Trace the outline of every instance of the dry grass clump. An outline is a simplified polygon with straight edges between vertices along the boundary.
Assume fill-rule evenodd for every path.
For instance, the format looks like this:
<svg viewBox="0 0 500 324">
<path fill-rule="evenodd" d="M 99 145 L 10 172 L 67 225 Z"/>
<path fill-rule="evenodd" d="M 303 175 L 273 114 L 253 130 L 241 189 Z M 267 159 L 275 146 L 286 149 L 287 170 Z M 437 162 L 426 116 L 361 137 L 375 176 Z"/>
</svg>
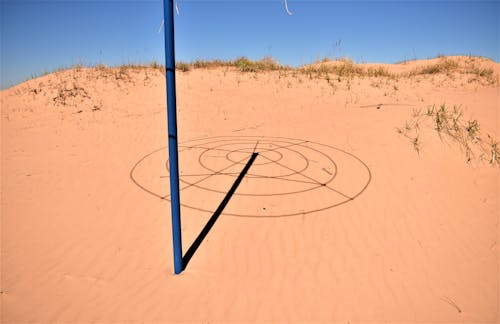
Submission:
<svg viewBox="0 0 500 324">
<path fill-rule="evenodd" d="M 299 69 L 301 72 L 307 74 L 311 79 L 314 74 L 317 78 L 327 74 L 334 74 L 340 77 L 348 77 L 361 76 L 365 74 L 364 69 L 357 65 L 352 61 L 348 59 L 343 59 L 338 61 L 337 59 L 336 64 L 321 64 L 314 66 L 310 65 Z"/>
<path fill-rule="evenodd" d="M 408 138 L 411 142 L 415 150 L 420 154 L 420 132 L 423 125 L 429 126 L 436 131 L 441 140 L 449 139 L 453 142 L 457 144 L 464 153 L 468 162 L 470 162 L 475 158 L 482 160 L 488 157 L 489 163 L 493 165 L 500 165 L 500 161 L 498 141 L 495 140 L 487 133 L 487 142 L 481 135 L 479 122 L 475 119 L 465 120 L 463 117 L 463 111 L 460 106 L 455 106 L 451 109 L 444 104 L 437 107 L 434 105 L 427 108 L 425 112 L 421 110 L 415 110 L 412 115 L 412 119 L 406 122 L 404 127 L 396 128 L 397 132 Z"/>
<path fill-rule="evenodd" d="M 297 68 L 282 65 L 275 59 L 271 57 L 266 57 L 260 60 L 252 60 L 246 57 L 240 57 L 236 59 L 227 61 L 221 60 L 197 60 L 190 63 L 189 65 L 194 68 L 207 68 L 230 67 L 235 68 L 241 72 L 252 72 L 275 71 L 291 71 L 304 73 L 310 75 L 312 79 L 313 74 L 319 77 L 325 74 L 332 73 L 341 76 L 345 76 L 366 75 L 365 71 L 348 59 L 340 59 L 335 62 L 341 62 L 341 64 L 331 65 L 321 64 L 318 66 L 309 66 Z M 386 75 L 388 71 L 381 69 L 373 69 L 369 71 L 369 75 Z M 321 61 L 325 63 L 330 61 L 329 59 L 324 59 Z"/>
<path fill-rule="evenodd" d="M 332 73 L 333 73 L 341 77 L 345 76 L 346 77 L 360 76 L 364 74 L 364 69 L 356 65 L 353 61 L 347 59 L 342 61 L 342 64 L 332 66 Z"/>
<path fill-rule="evenodd" d="M 490 164 L 495 164 L 500 165 L 500 159 L 499 142 L 495 140 L 493 140 L 488 134 L 489 140 L 490 138 L 491 155 Z"/>
<path fill-rule="evenodd" d="M 465 73 L 471 74 L 475 76 L 475 78 L 469 80 L 469 83 L 478 79 L 482 79 L 486 80 L 488 84 L 494 84 L 498 82 L 494 75 L 494 70 L 491 68 L 482 68 L 475 65 L 474 65 L 468 69 Z"/>
<path fill-rule="evenodd" d="M 311 79 L 326 79 L 329 84 L 335 80 L 340 82 L 344 79 L 351 80 L 355 77 L 384 78 L 398 79 L 422 75 L 446 74 L 452 78 L 454 72 L 469 75 L 468 82 L 479 82 L 485 84 L 498 84 L 498 78 L 491 67 L 485 67 L 480 64 L 485 58 L 470 57 L 464 61 L 444 56 L 439 56 L 436 62 L 415 69 L 408 73 L 392 73 L 385 66 L 371 67 L 367 68 L 355 63 L 349 58 L 332 59 L 328 58 L 319 59 L 316 64 L 296 68 L 282 65 L 275 59 L 271 57 L 265 57 L 259 60 L 252 60 L 244 56 L 231 60 L 204 60 L 200 59 L 190 62 L 176 62 L 176 69 L 181 72 L 186 72 L 196 69 L 208 69 L 224 67 L 246 73 L 251 72 L 280 71 L 280 76 L 287 76 L 290 70 L 295 78 L 299 74 L 305 74 Z M 129 80 L 128 72 L 133 71 L 154 70 L 165 74 L 165 66 L 155 61 L 143 64 L 126 64 L 112 67 L 101 64 L 92 66 L 97 70 L 101 72 L 103 77 L 112 78 L 118 81 Z M 81 65 L 75 65 L 69 68 L 61 68 L 56 70 L 57 72 L 69 69 L 78 71 L 85 67 Z M 42 75 L 50 73 L 45 71 Z"/>
<path fill-rule="evenodd" d="M 494 72 L 492 68 L 482 68 L 475 66 L 474 66 L 467 72 L 474 74 L 475 74 L 480 77 L 484 77 L 489 78 L 493 77 Z"/>
<path fill-rule="evenodd" d="M 191 68 L 191 67 L 188 63 L 182 62 L 176 62 L 175 66 L 177 71 L 178 70 L 179 70 L 183 72 L 188 72 Z"/>
<path fill-rule="evenodd" d="M 410 72 L 409 76 L 417 75 L 430 74 L 445 73 L 449 73 L 458 69 L 459 65 L 457 62 L 452 60 L 445 57 L 440 57 L 440 58 L 439 62 L 430 65 L 424 66 L 414 70 L 414 71 Z"/>
<path fill-rule="evenodd" d="M 216 59 L 217 60 L 196 60 L 190 63 L 190 65 L 194 68 L 211 68 L 224 67 L 229 66 L 229 62 L 227 61 L 220 60 Z"/>
<path fill-rule="evenodd" d="M 450 58 L 443 56 L 439 56 L 439 61 L 435 63 L 418 68 L 412 71 L 408 75 L 409 77 L 417 75 L 428 75 L 444 73 L 449 75 L 453 72 L 457 72 L 463 74 L 469 74 L 475 76 L 468 82 L 484 80 L 488 84 L 494 84 L 498 81 L 494 75 L 494 71 L 491 67 L 487 68 L 478 66 L 477 60 L 481 58 L 470 58 L 462 64 Z"/>
<path fill-rule="evenodd" d="M 148 63 L 135 64 L 133 63 L 125 64 L 117 66 L 109 66 L 102 64 L 95 65 L 94 68 L 99 71 L 108 74 L 116 75 L 118 79 L 122 79 L 126 77 L 125 75 L 130 71 L 142 71 L 151 69 L 156 70 L 160 72 L 165 73 L 165 65 L 162 64 L 156 61 L 152 61 Z M 175 65 L 177 70 L 184 72 L 191 70 L 191 64 L 179 61 Z"/>
<path fill-rule="evenodd" d="M 73 85 L 69 87 L 66 86 L 62 87 L 57 90 L 57 95 L 52 98 L 54 105 L 63 105 L 61 106 L 72 105 L 72 106 L 76 105 L 75 100 L 79 98 L 82 99 L 86 98 L 89 99 L 91 98 L 85 89 L 75 84 L 71 84 Z"/>
<path fill-rule="evenodd" d="M 387 68 L 383 67 L 379 67 L 375 68 L 373 67 L 369 67 L 366 71 L 365 75 L 369 77 L 394 77 L 394 75 L 389 72 Z"/>
<path fill-rule="evenodd" d="M 238 59 L 225 61 L 223 60 L 197 60 L 189 64 L 194 68 L 209 68 L 228 67 L 232 67 L 237 69 L 242 72 L 250 72 L 273 71 L 280 70 L 289 68 L 281 65 L 278 61 L 271 57 L 266 57 L 260 60 L 252 60 L 246 57 L 239 57 Z"/>
<path fill-rule="evenodd" d="M 309 76 L 310 79 L 317 78 L 323 78 L 326 76 L 328 79 L 330 74 L 336 75 L 339 82 L 344 78 L 351 79 L 355 77 L 380 77 L 397 78 L 397 75 L 390 72 L 384 67 L 373 67 L 365 68 L 355 63 L 352 60 L 345 58 L 326 62 L 334 62 L 329 64 L 320 63 L 315 65 L 311 65 L 299 68 L 301 72 Z"/>
<path fill-rule="evenodd" d="M 240 57 L 232 62 L 232 65 L 239 69 L 242 72 L 250 72 L 269 71 L 273 71 L 281 69 L 281 65 L 277 61 L 271 57 L 266 57 L 262 59 L 257 61 L 253 61 L 245 57 Z"/>
</svg>

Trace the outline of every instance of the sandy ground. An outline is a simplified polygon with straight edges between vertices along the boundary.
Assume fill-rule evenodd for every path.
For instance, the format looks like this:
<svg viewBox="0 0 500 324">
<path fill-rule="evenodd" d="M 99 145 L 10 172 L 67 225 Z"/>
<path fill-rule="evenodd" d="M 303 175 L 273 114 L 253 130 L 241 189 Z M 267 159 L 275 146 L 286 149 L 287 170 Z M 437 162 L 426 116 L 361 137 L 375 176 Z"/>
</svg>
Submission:
<svg viewBox="0 0 500 324">
<path fill-rule="evenodd" d="M 181 275 L 173 275 L 168 175 L 164 76 L 153 69 L 104 70 L 83 68 L 63 71 L 37 78 L 1 92 L 1 280 L 2 322 L 246 322 L 499 322 L 499 271 L 498 267 L 499 167 L 490 165 L 490 151 L 476 149 L 469 163 L 460 144 L 434 130 L 431 118 L 425 119 L 406 137 L 396 131 L 432 105 L 461 106 L 465 120 L 477 119 L 484 143 L 499 136 L 499 86 L 479 76 L 457 72 L 396 78 L 378 77 L 333 78 L 332 82 L 291 72 L 244 73 L 227 68 L 199 69 L 177 73 L 183 245 L 186 251 L 212 215 L 254 151 L 259 154 L 241 184 Z M 388 66 L 396 71 L 429 64 L 428 60 Z M 498 64 L 478 59 L 478 64 L 492 67 L 498 79 Z M 412 142 L 413 132 L 419 133 L 418 152 Z M 468 58 L 453 58 L 464 63 Z"/>
</svg>

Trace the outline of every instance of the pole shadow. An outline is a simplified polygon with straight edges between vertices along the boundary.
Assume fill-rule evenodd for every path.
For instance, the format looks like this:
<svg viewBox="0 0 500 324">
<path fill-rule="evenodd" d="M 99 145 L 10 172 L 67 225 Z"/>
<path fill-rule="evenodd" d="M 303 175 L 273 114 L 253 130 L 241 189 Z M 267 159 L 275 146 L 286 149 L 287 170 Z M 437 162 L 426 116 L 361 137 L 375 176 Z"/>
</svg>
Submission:
<svg viewBox="0 0 500 324">
<path fill-rule="evenodd" d="M 258 153 L 254 152 L 243 169 L 222 201 L 216 210 L 202 230 L 195 240 L 186 252 L 182 259 L 183 263 L 183 270 L 185 269 L 193 256 L 221 214 L 235 192 L 239 185 L 251 166 L 258 155 Z"/>
</svg>

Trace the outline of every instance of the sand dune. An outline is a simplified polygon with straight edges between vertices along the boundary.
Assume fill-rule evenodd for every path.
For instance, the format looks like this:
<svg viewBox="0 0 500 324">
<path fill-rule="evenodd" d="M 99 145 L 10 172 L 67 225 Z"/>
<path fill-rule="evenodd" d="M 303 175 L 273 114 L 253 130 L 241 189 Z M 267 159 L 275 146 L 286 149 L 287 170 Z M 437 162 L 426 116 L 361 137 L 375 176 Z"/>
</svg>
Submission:
<svg viewBox="0 0 500 324">
<path fill-rule="evenodd" d="M 165 80 L 158 68 L 74 68 L 33 79 L 1 92 L 2 322 L 499 322 L 498 268 L 499 169 L 491 145 L 499 138 L 499 64 L 481 58 L 449 57 L 394 65 L 354 65 L 361 70 L 340 75 L 335 67 L 346 62 L 323 62 L 302 70 L 242 72 L 230 67 L 177 71 L 183 245 L 185 252 L 201 231 L 254 151 L 260 153 L 182 275 L 173 275 L 166 136 Z M 453 128 L 452 120 L 460 111 L 461 132 L 475 119 L 480 127 L 471 135 L 471 127 L 464 134 Z M 436 131 L 438 110 L 444 105 L 448 119 L 441 132 Z M 368 69 L 383 68 L 386 73 L 368 75 Z"/>
</svg>

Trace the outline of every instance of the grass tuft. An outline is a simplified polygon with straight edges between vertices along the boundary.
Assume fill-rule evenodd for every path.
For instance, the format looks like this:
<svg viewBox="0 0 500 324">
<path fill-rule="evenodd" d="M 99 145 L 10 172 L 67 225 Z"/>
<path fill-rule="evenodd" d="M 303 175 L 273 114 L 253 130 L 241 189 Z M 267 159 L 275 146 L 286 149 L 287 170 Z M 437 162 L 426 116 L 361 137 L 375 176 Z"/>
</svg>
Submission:
<svg viewBox="0 0 500 324">
<path fill-rule="evenodd" d="M 489 155 L 491 165 L 500 165 L 500 159 L 498 141 L 494 140 L 488 133 L 489 145 L 485 147 L 485 143 L 481 137 L 479 121 L 472 119 L 465 121 L 463 117 L 463 111 L 460 106 L 455 106 L 451 109 L 442 103 L 437 109 L 435 105 L 428 107 L 423 113 L 421 109 L 413 111 L 411 120 L 405 122 L 405 125 L 401 128 L 396 128 L 397 133 L 404 136 L 410 140 L 414 149 L 419 153 L 421 152 L 420 129 L 420 123 L 427 121 L 427 125 L 432 126 L 442 140 L 449 138 L 458 145 L 464 153 L 468 163 L 477 156 L 481 157 L 485 155 Z"/>
<path fill-rule="evenodd" d="M 500 156 L 498 146 L 498 142 L 493 142 L 491 145 L 491 155 L 490 164 L 494 165 L 495 164 L 500 164 Z"/>
<path fill-rule="evenodd" d="M 449 73 L 458 69 L 459 65 L 456 61 L 450 59 L 443 56 L 441 56 L 438 62 L 434 64 L 429 65 L 418 68 L 411 72 L 410 71 L 410 76 L 417 75 L 433 74 L 444 73 Z"/>
<path fill-rule="evenodd" d="M 183 72 L 186 72 L 190 71 L 191 67 L 188 63 L 182 62 L 176 62 L 175 66 L 177 71 L 178 70 L 179 70 Z"/>
<path fill-rule="evenodd" d="M 467 123 L 467 125 L 466 130 L 469 137 L 472 140 L 476 139 L 479 132 L 479 125 L 477 120 L 469 120 Z"/>
</svg>

